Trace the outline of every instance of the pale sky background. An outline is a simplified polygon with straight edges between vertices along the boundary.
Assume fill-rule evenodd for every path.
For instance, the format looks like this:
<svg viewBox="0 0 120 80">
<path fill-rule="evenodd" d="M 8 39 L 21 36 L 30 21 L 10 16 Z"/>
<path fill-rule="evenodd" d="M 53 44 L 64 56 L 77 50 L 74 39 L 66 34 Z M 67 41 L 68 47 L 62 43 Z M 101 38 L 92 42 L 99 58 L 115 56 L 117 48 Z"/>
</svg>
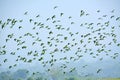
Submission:
<svg viewBox="0 0 120 80">
<path fill-rule="evenodd" d="M 90 22 L 98 23 L 97 18 L 103 15 L 113 15 L 109 12 L 114 9 L 115 9 L 115 13 L 113 14 L 117 17 L 120 16 L 120 8 L 119 3 L 120 5 L 120 0 L 0 0 L 0 20 L 5 21 L 9 18 L 22 19 L 23 19 L 23 23 L 21 24 L 17 24 L 20 25 L 25 26 L 23 31 L 22 31 L 23 33 L 20 32 L 15 29 L 11 30 L 6 30 L 8 29 L 3 30 L 2 31 L 0 27 L 0 46 L 2 46 L 7 43 L 5 43 L 4 38 L 5 40 L 6 34 L 13 32 L 17 33 L 16 34 L 15 36 L 17 37 L 20 35 L 24 34 L 26 31 L 34 33 L 29 27 L 33 25 L 28 24 L 26 21 L 32 18 L 37 21 L 41 21 L 46 24 L 52 26 L 54 26 L 50 23 L 46 23 L 45 19 L 54 15 L 59 15 L 62 11 L 64 14 L 64 15 L 62 19 L 62 24 L 69 27 L 71 26 L 66 18 L 69 16 L 72 16 L 72 21 L 76 22 L 75 23 L 73 27 L 72 25 L 72 31 L 74 32 L 79 31 L 79 27 L 80 23 L 85 22 L 87 22 L 92 23 Z M 103 72 L 102 71 L 100 75 L 95 74 L 98 76 L 113 77 L 120 77 L 120 56 L 114 60 L 109 57 L 104 56 L 102 53 L 100 57 L 104 57 L 104 60 L 102 61 L 98 61 L 98 59 L 93 59 L 89 57 L 90 56 L 86 54 L 86 55 L 81 61 L 82 63 L 79 62 L 79 63 L 75 65 L 86 64 L 90 65 L 90 67 L 85 70 L 82 71 L 88 73 L 88 71 L 94 74 L 97 68 L 102 68 Z M 14 61 L 15 56 L 11 56 L 7 55 L 3 56 L 0 55 L 0 63 L 6 58 L 7 58 L 11 61 L 7 63 L 9 64 L 5 64 L 0 67 L 0 71 L 5 71 L 8 66 L 6 66 L 12 64 L 16 63 Z M 15 69 L 20 68 L 29 68 L 36 67 L 37 62 L 32 62 L 34 63 L 27 65 L 29 64 L 21 63 L 22 62 L 18 63 L 18 67 Z M 12 42 L 7 44 L 8 45 L 7 48 L 8 52 L 13 51 L 14 51 L 16 47 L 14 41 L 12 44 Z M 89 15 L 91 16 L 80 19 L 80 11 L 82 10 L 86 11 L 84 12 L 91 14 Z M 112 49 L 112 52 L 119 52 L 120 54 L 120 48 L 116 47 L 113 45 L 114 46 L 109 48 Z M 43 38 L 45 38 L 47 34 L 45 31 L 41 31 L 41 35 L 40 37 L 44 39 L 42 40 L 47 40 Z M 111 24 L 115 26 L 116 26 L 120 25 L 120 23 L 114 22 L 114 20 L 111 20 Z M 58 58 L 64 56 L 66 56 L 62 54 L 55 54 L 56 58 Z M 36 15 L 40 14 L 40 20 L 35 18 Z M 29 45 L 29 42 L 33 41 L 29 39 L 28 41 L 26 38 L 27 42 L 26 45 Z M 82 29 L 80 33 L 86 33 L 87 31 Z M 115 33 L 118 35 L 120 34 L 119 29 L 117 32 L 117 29 Z M 54 6 L 58 6 L 58 8 L 54 10 L 53 8 Z M 96 10 L 100 10 L 100 12 L 101 13 L 97 14 Z M 75 48 L 69 53 L 73 53 L 76 48 Z M 23 14 L 27 11 L 28 11 L 28 14 L 26 15 Z M 24 53 L 28 51 L 27 50 L 25 50 L 21 52 Z M 49 56 L 50 55 L 46 55 L 46 60 Z M 104 42 L 102 43 L 107 43 L 107 42 L 109 39 Z M 92 47 L 95 48 L 95 47 L 91 45 L 88 47 Z M 30 47 L 30 49 L 34 50 L 33 47 Z M 109 20 L 108 18 L 104 20 L 106 21 Z M 64 33 L 64 35 L 69 35 L 66 33 Z M 120 38 L 118 38 L 119 43 L 120 42 Z M 21 55 L 25 56 L 27 55 L 23 54 Z M 66 55 L 69 56 L 74 55 L 72 54 L 70 55 Z M 78 74 L 79 72 L 80 70 L 78 70 Z M 109 30 L 105 30 L 108 31 L 109 33 Z M 37 47 L 36 45 L 35 50 Z M 78 68 L 79 69 L 79 66 L 77 66 Z M 76 40 L 78 38 L 77 36 Z M 18 52 L 18 53 L 22 53 L 20 52 Z"/>
</svg>

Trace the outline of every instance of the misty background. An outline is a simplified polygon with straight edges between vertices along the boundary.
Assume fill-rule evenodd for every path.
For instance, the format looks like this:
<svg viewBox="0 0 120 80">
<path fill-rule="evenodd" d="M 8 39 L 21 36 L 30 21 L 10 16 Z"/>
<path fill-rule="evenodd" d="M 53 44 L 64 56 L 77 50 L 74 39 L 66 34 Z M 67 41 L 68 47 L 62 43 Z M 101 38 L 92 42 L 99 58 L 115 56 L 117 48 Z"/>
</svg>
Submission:
<svg viewBox="0 0 120 80">
<path fill-rule="evenodd" d="M 31 43 L 35 40 L 29 37 L 22 38 L 23 41 L 26 41 L 25 45 L 29 48 L 18 51 L 16 50 L 17 46 L 15 42 L 11 39 L 7 44 L 5 40 L 8 34 L 14 33 L 14 38 L 19 38 L 19 36 L 23 35 L 28 32 L 29 32 L 34 35 L 35 35 L 35 31 L 32 30 L 32 29 L 34 25 L 29 23 L 29 19 L 33 19 L 34 21 L 44 23 L 46 27 L 47 25 L 51 28 L 54 33 L 52 36 L 54 37 L 58 32 L 58 31 L 53 28 L 54 24 L 52 22 L 46 21 L 47 18 L 56 15 L 56 19 L 61 21 L 60 24 L 65 28 L 71 27 L 70 28 L 71 32 L 75 33 L 79 31 L 79 34 L 85 34 L 90 32 L 90 30 L 85 29 L 85 27 L 80 28 L 80 24 L 85 23 L 99 23 L 97 22 L 103 23 L 106 21 L 110 21 L 110 26 L 116 26 L 115 30 L 116 29 L 114 33 L 117 35 L 117 42 L 120 42 L 120 31 L 119 33 L 120 28 L 116 27 L 120 26 L 120 21 L 115 21 L 115 19 L 110 20 L 110 18 L 105 18 L 101 21 L 98 20 L 98 18 L 104 15 L 105 15 L 109 16 L 114 15 L 119 18 L 120 14 L 120 9 L 119 5 L 120 1 L 118 0 L 91 0 L 93 1 L 85 0 L 34 0 L 0 0 L 0 21 L 1 19 L 3 23 L 4 22 L 9 18 L 19 20 L 23 20 L 23 22 L 21 23 L 17 23 L 14 27 L 13 29 L 9 29 L 9 25 L 4 29 L 0 29 L 0 51 L 2 51 L 2 48 L 5 44 L 6 46 L 5 50 L 7 51 L 7 55 L 0 55 L 0 64 L 3 66 L 0 66 L 0 72 L 9 71 L 15 72 L 19 69 L 26 69 L 32 72 L 36 71 L 40 71 L 42 73 L 47 73 L 46 69 L 50 68 L 54 71 L 55 69 L 56 71 L 60 69 L 59 65 L 63 65 L 64 63 L 69 62 L 68 66 L 70 67 L 64 71 L 67 71 L 73 67 L 76 67 L 76 71 L 73 73 L 77 73 L 79 75 L 83 76 L 90 75 L 88 76 L 107 77 L 120 77 L 120 55 L 119 57 L 120 51 L 120 46 L 118 47 L 113 44 L 112 46 L 107 46 L 106 49 L 108 52 L 109 56 L 106 56 L 103 51 L 98 57 L 94 58 L 88 54 L 89 50 L 87 53 L 82 52 L 83 57 L 79 59 L 81 60 L 76 61 L 72 61 L 68 60 L 64 61 L 60 61 L 58 60 L 55 64 L 55 66 L 51 67 L 52 66 L 48 65 L 44 68 L 41 61 L 40 63 L 36 60 L 31 63 L 25 63 L 21 61 L 16 62 L 15 60 L 16 60 L 19 55 L 24 57 L 24 56 L 28 58 L 29 59 L 33 58 L 33 56 L 28 56 L 26 53 L 30 51 L 34 51 L 36 50 L 41 51 L 41 48 L 39 48 L 39 45 L 32 46 Z M 65 53 L 56 52 L 54 55 L 55 59 L 59 59 L 65 57 L 77 57 L 73 54 L 77 51 L 77 47 L 73 47 L 75 48 L 71 48 L 71 50 Z M 40 33 L 39 37 L 41 38 L 43 42 L 45 42 L 49 39 L 46 39 L 49 35 L 47 30 L 40 30 L 36 29 L 36 31 Z M 62 31 L 58 33 L 61 33 L 65 35 L 63 36 L 68 36 L 69 39 L 61 44 L 59 44 L 58 48 L 60 49 L 68 42 L 72 44 L 73 42 L 71 36 L 66 32 Z M 43 56 L 45 61 L 50 60 L 51 60 L 50 54 L 49 53 L 56 48 L 55 46 L 53 47 L 47 47 L 47 51 L 45 55 Z M 86 45 L 89 49 L 92 48 L 93 52 L 97 54 L 97 48 L 100 48 L 91 44 Z M 80 19 L 80 11 L 82 10 L 89 14 L 88 16 L 82 17 Z M 100 43 L 104 44 L 108 44 L 109 41 L 110 43 L 111 38 L 107 37 L 103 42 Z M 117 58 L 113 59 L 114 52 L 115 53 L 119 53 Z M 76 40 L 78 43 L 79 37 L 80 36 L 74 35 L 74 37 Z M 15 65 L 13 64 L 17 64 L 17 66 L 10 69 L 8 67 L 11 65 Z M 15 27 L 20 26 L 24 27 L 21 30 L 20 32 L 18 28 Z M 9 54 L 11 52 L 16 52 L 16 56 L 15 54 L 14 56 Z M 98 74 L 95 72 L 99 69 L 102 71 Z M 60 13 L 64 13 L 62 17 L 59 17 Z M 106 32 L 110 32 L 109 28 L 104 31 Z M 7 63 L 2 62 L 6 59 L 8 59 Z M 72 18 L 70 21 L 68 18 L 70 15 Z M 90 37 L 97 36 L 97 34 L 94 34 Z M 73 26 L 69 23 L 74 22 Z M 97 13 L 98 10 L 100 10 L 100 13 Z M 113 14 L 110 11 L 114 10 Z M 25 12 L 27 12 L 27 15 L 24 15 Z M 39 15 L 39 18 L 36 18 L 37 15 Z M 104 60 L 100 61 L 101 57 Z M 80 44 L 81 49 L 84 50 Z M 86 65 L 88 65 L 84 68 L 82 67 Z M 97 28 L 97 25 L 93 27 Z M 54 7 L 57 6 L 56 10 Z M 55 44 L 55 42 L 52 43 Z M 111 52 L 108 51 L 111 50 Z"/>
</svg>

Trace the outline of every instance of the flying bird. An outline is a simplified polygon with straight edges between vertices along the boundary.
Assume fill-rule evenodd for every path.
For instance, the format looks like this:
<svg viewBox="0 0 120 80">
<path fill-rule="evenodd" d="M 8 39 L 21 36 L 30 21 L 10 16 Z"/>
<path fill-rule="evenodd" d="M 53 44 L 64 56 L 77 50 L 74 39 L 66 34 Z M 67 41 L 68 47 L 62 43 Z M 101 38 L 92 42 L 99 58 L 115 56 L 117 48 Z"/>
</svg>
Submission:
<svg viewBox="0 0 120 80">
<path fill-rule="evenodd" d="M 25 15 L 29 14 L 28 13 L 27 10 L 24 14 Z"/>
<path fill-rule="evenodd" d="M 57 7 L 59 6 L 54 6 L 54 8 L 53 9 L 59 8 Z"/>
</svg>

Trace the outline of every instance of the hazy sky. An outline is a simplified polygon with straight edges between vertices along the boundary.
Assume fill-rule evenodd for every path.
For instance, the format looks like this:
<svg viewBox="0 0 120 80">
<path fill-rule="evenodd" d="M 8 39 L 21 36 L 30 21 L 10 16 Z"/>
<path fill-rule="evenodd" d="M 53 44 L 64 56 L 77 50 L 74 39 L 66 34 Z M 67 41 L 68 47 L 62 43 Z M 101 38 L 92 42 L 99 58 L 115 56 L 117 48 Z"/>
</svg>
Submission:
<svg viewBox="0 0 120 80">
<path fill-rule="evenodd" d="M 111 10 L 115 9 L 115 16 L 120 16 L 120 5 L 119 7 L 120 0 L 0 0 L 0 20 L 2 20 L 4 21 L 9 18 L 22 19 L 25 21 L 26 21 L 31 18 L 35 19 L 35 16 L 39 14 L 40 16 L 40 21 L 47 24 L 47 25 L 54 26 L 49 23 L 47 23 L 45 22 L 46 18 L 47 18 L 54 15 L 59 15 L 61 12 L 64 13 L 64 17 L 60 20 L 63 20 L 62 24 L 65 26 L 70 26 L 66 18 L 69 16 L 72 16 L 75 23 L 73 27 L 72 25 L 72 31 L 74 32 L 78 31 L 79 28 L 74 26 L 79 26 L 80 24 L 78 23 L 87 22 L 94 22 L 94 23 L 98 22 L 96 17 L 98 17 L 104 14 L 108 15 L 112 15 L 110 13 Z M 96 68 L 102 67 L 104 71 L 102 74 L 102 76 L 110 70 L 110 74 L 106 74 L 105 76 L 118 77 L 120 77 L 119 72 L 120 74 L 120 70 L 119 59 L 114 60 L 110 58 L 103 55 L 102 54 L 101 57 L 104 56 L 104 61 L 100 62 L 101 66 L 97 64 L 97 59 L 95 60 L 89 57 L 89 55 L 85 55 L 87 56 L 83 59 L 83 62 L 90 64 L 93 64 L 93 65 L 89 65 Z M 5 43 L 4 39 L 6 35 L 7 34 L 11 32 L 16 32 L 17 35 L 15 36 L 17 37 L 20 35 L 24 34 L 25 31 L 32 32 L 32 30 L 28 27 L 33 26 L 25 22 L 21 25 L 25 26 L 24 30 L 22 31 L 23 33 L 19 32 L 18 33 L 16 29 L 14 29 L 11 31 L 7 30 L 7 29 L 2 31 L 0 27 L 0 46 L 2 46 L 7 43 Z M 90 14 L 90 17 L 81 19 L 79 21 L 80 11 L 82 10 L 86 11 L 85 12 Z M 9 51 L 14 51 L 15 47 L 14 43 L 10 42 L 12 43 L 7 44 L 8 46 L 7 48 L 9 53 Z M 114 52 L 120 52 L 120 48 L 114 47 L 114 46 L 110 48 Z M 4 59 L 6 56 L 9 60 L 10 59 L 15 57 L 11 56 L 6 55 L 4 58 L 4 56 L 0 56 L 0 60 Z M 43 33 L 41 30 L 41 37 L 44 40 L 45 35 L 47 35 L 44 30 Z M 114 19 L 113 22 L 110 24 L 117 26 L 118 24 L 119 23 L 114 23 Z M 27 66 L 27 67 L 32 66 L 34 66 L 38 63 L 33 63 L 32 65 L 28 65 Z M 83 30 L 82 29 L 80 33 L 84 33 L 88 31 Z M 55 11 L 53 8 L 54 6 L 58 6 L 58 7 Z M 56 57 L 59 57 L 64 55 L 62 54 L 58 55 L 57 53 Z M 26 16 L 23 14 L 27 11 L 28 12 L 27 16 Z M 15 62 L 12 59 L 10 64 L 9 62 L 8 65 Z M 95 11 L 100 10 L 100 14 L 95 13 L 97 12 Z M 0 68 L 1 69 L 3 69 L 4 66 L 6 69 L 6 64 Z M 31 40 L 27 40 L 28 43 L 25 43 L 28 45 Z M 88 67 L 88 70 L 94 70 L 90 68 L 90 69 Z M 118 34 L 120 33 L 116 31 L 115 33 Z M 104 42 L 105 44 L 109 39 Z M 36 21 L 39 21 L 39 19 L 36 19 Z M 64 33 L 64 35 L 69 35 L 65 33 Z M 72 54 L 75 51 L 71 51 Z M 91 44 L 90 47 L 92 47 L 94 48 Z M 26 65 L 25 65 L 21 65 L 25 67 Z M 107 70 L 107 67 L 111 67 L 109 68 Z M 117 68 L 115 69 L 113 71 L 113 68 Z M 28 51 L 24 51 L 22 52 L 27 52 Z M 111 73 L 115 73 L 114 75 L 112 74 Z M 108 20 L 110 19 L 106 19 L 106 21 Z M 22 53 L 21 52 L 17 52 L 20 53 Z M 47 59 L 49 57 L 48 55 Z M 108 31 L 110 30 L 105 30 Z M 118 39 L 120 40 L 119 37 Z M 77 49 L 72 49 L 75 50 Z M 21 67 L 20 65 L 19 68 Z M 37 48 L 36 46 L 35 48 Z"/>
</svg>

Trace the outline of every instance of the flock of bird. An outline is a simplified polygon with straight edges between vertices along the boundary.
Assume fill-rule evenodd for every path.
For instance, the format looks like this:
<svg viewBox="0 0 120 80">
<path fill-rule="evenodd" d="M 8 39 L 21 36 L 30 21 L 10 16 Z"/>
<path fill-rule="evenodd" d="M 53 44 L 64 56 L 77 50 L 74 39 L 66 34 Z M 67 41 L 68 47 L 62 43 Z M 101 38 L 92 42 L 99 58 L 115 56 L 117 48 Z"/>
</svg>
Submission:
<svg viewBox="0 0 120 80">
<path fill-rule="evenodd" d="M 36 61 L 40 62 L 43 67 L 47 67 L 46 71 L 50 72 L 52 67 L 57 63 L 62 62 L 60 63 L 64 62 L 63 63 L 60 67 L 64 74 L 66 73 L 65 69 L 69 68 L 67 72 L 72 72 L 76 70 L 76 67 L 71 67 L 70 70 L 68 64 L 71 62 L 80 62 L 81 58 L 85 57 L 87 55 L 92 58 L 97 59 L 101 61 L 104 59 L 104 56 L 99 56 L 105 54 L 103 55 L 109 56 L 114 59 L 115 59 L 119 56 L 119 52 L 116 52 L 112 51 L 112 48 L 117 47 L 119 50 L 120 46 L 120 42 L 118 39 L 120 35 L 116 34 L 116 31 L 120 29 L 120 18 L 119 16 L 115 16 L 115 10 L 110 11 L 110 15 L 103 15 L 100 17 L 96 16 L 97 21 L 91 22 L 90 20 L 90 23 L 85 21 L 76 26 L 79 23 L 72 21 L 74 20 L 72 16 L 68 16 L 67 21 L 66 23 L 62 21 L 65 16 L 66 18 L 66 14 L 62 12 L 58 14 L 55 14 L 51 16 L 46 18 L 45 22 L 41 20 L 40 21 L 41 15 L 39 14 L 35 16 L 35 19 L 30 18 L 24 21 L 23 19 L 19 20 L 15 19 L 10 19 L 10 18 L 5 21 L 0 20 L 0 33 L 3 33 L 7 30 L 11 30 L 12 32 L 8 34 L 4 37 L 5 45 L 0 42 L 1 43 L 0 47 L 0 60 L 3 61 L 0 65 L 1 66 L 10 62 L 6 57 L 6 55 L 9 55 L 13 57 L 12 59 L 16 62 L 15 63 L 8 66 L 9 69 L 16 67 L 19 62 L 22 62 L 30 64 L 35 62 Z M 80 13 L 79 17 L 80 19 L 85 18 L 91 16 L 91 14 L 87 13 L 83 10 L 81 10 Z M 16 51 L 11 51 L 7 50 L 11 48 L 11 46 L 16 46 L 12 49 Z M 29 15 L 29 12 L 25 12 L 24 15 L 25 17 Z M 97 9 L 96 14 L 100 14 L 101 12 L 102 11 L 98 10 Z M 56 10 L 60 7 L 56 6 L 52 9 Z M 102 69 L 98 69 L 95 73 L 99 73 Z M 24 22 L 26 23 L 27 21 L 27 26 L 23 26 Z M 14 45 L 9 46 L 6 44 L 10 43 Z M 86 68 L 87 65 L 83 65 L 83 68 Z M 72 30 L 74 29 L 72 28 L 76 29 L 76 32 Z M 114 21 L 115 25 L 114 25 L 112 21 Z M 68 26 L 64 25 L 68 23 Z M 24 33 L 22 34 L 17 34 L 19 33 Z M 107 21 L 104 19 L 108 19 Z"/>
</svg>

